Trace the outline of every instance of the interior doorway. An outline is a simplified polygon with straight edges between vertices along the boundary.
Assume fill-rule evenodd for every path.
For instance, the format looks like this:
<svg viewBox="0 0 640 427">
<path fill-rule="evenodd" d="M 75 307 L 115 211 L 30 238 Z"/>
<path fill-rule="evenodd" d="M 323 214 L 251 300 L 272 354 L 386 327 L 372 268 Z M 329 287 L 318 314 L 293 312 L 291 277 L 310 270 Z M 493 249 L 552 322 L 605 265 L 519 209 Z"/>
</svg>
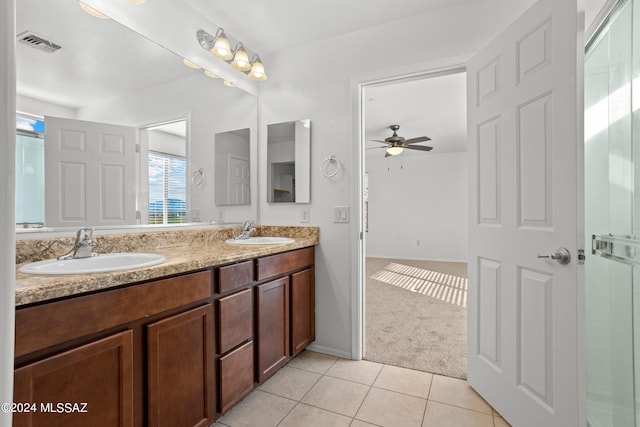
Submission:
<svg viewBox="0 0 640 427">
<path fill-rule="evenodd" d="M 416 76 L 406 76 L 364 86 L 362 91 L 364 148 L 363 169 L 365 173 L 363 269 L 364 293 L 364 359 L 460 378 L 466 378 L 466 279 L 467 238 L 466 75 L 462 67 Z"/>
</svg>

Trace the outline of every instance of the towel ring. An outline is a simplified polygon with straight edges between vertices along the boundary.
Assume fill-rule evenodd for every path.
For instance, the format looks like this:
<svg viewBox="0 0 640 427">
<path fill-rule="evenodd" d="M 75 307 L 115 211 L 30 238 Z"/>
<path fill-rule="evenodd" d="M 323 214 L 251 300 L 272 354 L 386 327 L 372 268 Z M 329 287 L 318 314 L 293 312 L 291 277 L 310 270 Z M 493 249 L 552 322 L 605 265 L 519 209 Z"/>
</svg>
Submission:
<svg viewBox="0 0 640 427">
<path fill-rule="evenodd" d="M 335 176 L 341 171 L 342 167 L 341 163 L 337 160 L 335 156 L 326 157 L 321 164 L 320 169 L 323 176 L 327 178 L 330 178 Z M 331 168 L 334 163 L 333 169 Z"/>
<path fill-rule="evenodd" d="M 196 188 L 201 188 L 203 185 L 206 179 L 206 174 L 204 168 L 199 168 L 199 169 L 193 172 L 191 178 L 192 182 Z"/>
</svg>

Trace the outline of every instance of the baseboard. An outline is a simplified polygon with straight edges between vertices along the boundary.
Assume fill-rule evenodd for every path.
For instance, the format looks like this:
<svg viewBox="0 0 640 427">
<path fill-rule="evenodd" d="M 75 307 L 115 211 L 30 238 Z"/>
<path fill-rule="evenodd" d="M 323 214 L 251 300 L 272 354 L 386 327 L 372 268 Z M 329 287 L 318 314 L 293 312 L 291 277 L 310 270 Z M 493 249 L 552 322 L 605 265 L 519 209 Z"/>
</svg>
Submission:
<svg viewBox="0 0 640 427">
<path fill-rule="evenodd" d="M 352 359 L 351 354 L 343 351 L 327 347 L 321 346 L 313 343 L 306 347 L 308 350 L 316 352 L 330 355 L 346 359 Z"/>
<path fill-rule="evenodd" d="M 366 253 L 364 258 L 373 258 L 392 259 L 412 261 L 420 261 L 443 262 L 467 263 L 468 263 L 468 259 L 459 260 L 443 259 L 436 259 L 428 258 L 430 259 L 417 258 L 413 258 L 393 256 L 383 255 L 378 255 Z"/>
</svg>

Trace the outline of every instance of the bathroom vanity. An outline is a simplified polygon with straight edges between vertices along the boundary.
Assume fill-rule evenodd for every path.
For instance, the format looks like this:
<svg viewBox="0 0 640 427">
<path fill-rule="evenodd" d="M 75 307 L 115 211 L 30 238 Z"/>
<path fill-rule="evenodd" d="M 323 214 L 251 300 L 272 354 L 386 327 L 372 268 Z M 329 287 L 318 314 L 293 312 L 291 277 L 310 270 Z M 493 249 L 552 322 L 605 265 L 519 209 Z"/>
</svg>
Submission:
<svg viewBox="0 0 640 427">
<path fill-rule="evenodd" d="M 212 257 L 235 258 L 233 262 L 203 261 L 200 249 L 197 262 L 210 262 L 208 267 L 181 271 L 174 264 L 171 275 L 100 289 L 38 302 L 16 307 L 16 338 L 14 402 L 22 405 L 14 417 L 14 426 L 46 425 L 51 426 L 144 426 L 208 426 L 315 339 L 314 245 L 318 242 L 314 238 L 297 239 L 294 245 L 276 245 L 253 248 L 228 248 L 224 242 L 207 243 Z M 193 265 L 182 256 L 180 265 L 188 269 Z M 170 249 L 165 254 L 171 263 Z"/>
</svg>

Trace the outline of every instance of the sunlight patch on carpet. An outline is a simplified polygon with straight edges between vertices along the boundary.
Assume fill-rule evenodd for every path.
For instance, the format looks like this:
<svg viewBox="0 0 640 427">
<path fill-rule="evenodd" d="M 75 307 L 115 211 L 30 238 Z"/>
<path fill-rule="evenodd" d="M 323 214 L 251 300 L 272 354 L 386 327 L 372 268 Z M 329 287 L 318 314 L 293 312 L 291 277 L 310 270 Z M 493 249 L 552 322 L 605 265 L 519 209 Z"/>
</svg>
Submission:
<svg viewBox="0 0 640 427">
<path fill-rule="evenodd" d="M 422 268 L 405 265 L 397 263 L 391 263 L 372 275 L 371 278 L 382 282 L 408 290 L 415 293 L 427 296 L 462 307 L 467 307 L 467 292 L 468 282 L 467 278 L 433 271 Z"/>
</svg>

